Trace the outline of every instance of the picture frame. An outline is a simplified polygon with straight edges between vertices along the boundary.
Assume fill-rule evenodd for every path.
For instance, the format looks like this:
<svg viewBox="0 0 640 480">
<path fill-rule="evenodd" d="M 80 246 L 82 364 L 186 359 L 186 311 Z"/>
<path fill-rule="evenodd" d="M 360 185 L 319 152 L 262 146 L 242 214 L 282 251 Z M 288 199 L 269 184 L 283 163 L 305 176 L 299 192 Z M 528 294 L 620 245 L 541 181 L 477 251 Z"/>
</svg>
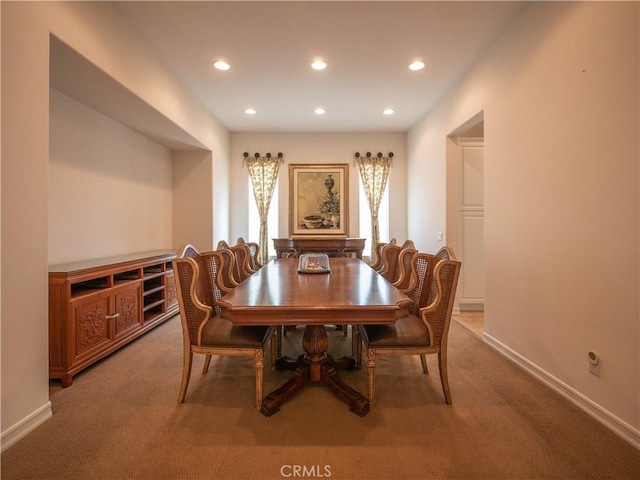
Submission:
<svg viewBox="0 0 640 480">
<path fill-rule="evenodd" d="M 289 230 L 290 236 L 335 236 L 346 237 L 348 233 L 349 212 L 348 207 L 349 193 L 348 164 L 289 164 Z"/>
</svg>

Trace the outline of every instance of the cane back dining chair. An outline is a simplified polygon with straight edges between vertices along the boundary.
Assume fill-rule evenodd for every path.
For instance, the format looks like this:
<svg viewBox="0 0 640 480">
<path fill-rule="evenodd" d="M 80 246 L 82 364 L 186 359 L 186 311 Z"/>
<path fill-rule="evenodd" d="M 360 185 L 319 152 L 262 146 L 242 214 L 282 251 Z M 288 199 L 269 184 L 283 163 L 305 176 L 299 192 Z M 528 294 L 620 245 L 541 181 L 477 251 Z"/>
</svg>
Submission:
<svg viewBox="0 0 640 480">
<path fill-rule="evenodd" d="M 216 250 L 219 257 L 215 259 L 217 262 L 219 267 L 217 277 L 216 275 L 215 280 L 223 295 L 230 292 L 232 290 L 239 284 L 238 277 L 238 272 L 236 264 L 236 255 L 232 250 L 224 248 L 226 249 Z M 207 254 L 211 254 L 214 252 L 210 252 Z"/>
<path fill-rule="evenodd" d="M 228 248 L 235 254 L 236 266 L 238 273 L 238 278 L 237 276 L 238 284 L 242 282 L 252 274 L 255 272 L 251 264 L 251 255 L 249 246 L 246 244 L 238 244 Z"/>
<path fill-rule="evenodd" d="M 377 258 L 375 262 L 371 264 L 371 268 L 372 268 L 378 272 L 380 271 L 383 265 L 382 256 L 382 250 L 385 246 L 390 244 L 395 245 L 397 242 L 395 238 L 391 238 L 389 242 L 378 242 L 373 248 L 376 254 L 375 258 Z"/>
<path fill-rule="evenodd" d="M 440 379 L 446 403 L 452 403 L 448 381 L 447 364 L 447 356 L 448 334 L 456 289 L 461 265 L 451 248 L 443 247 L 437 254 L 415 253 L 411 263 L 411 277 L 410 286 L 405 292 L 414 302 L 409 308 L 410 314 L 391 325 L 362 325 L 358 326 L 357 360 L 360 365 L 363 342 L 367 352 L 368 376 L 368 397 L 370 408 L 375 405 L 375 379 L 374 374 L 378 355 L 420 355 L 424 374 L 428 373 L 425 354 L 438 354 Z"/>
<path fill-rule="evenodd" d="M 419 252 L 414 246 L 413 242 L 409 240 L 403 244 L 402 249 L 398 253 L 396 270 L 396 274 L 386 279 L 389 281 L 398 289 L 404 292 L 409 286 L 411 278 L 411 265 L 413 256 Z M 357 328 L 352 326 L 352 354 L 355 359 L 356 357 L 358 367 L 360 367 L 360 359 L 357 355 L 357 349 L 358 341 Z"/>
<path fill-rule="evenodd" d="M 262 395 L 264 352 L 266 344 L 273 337 L 273 327 L 263 326 L 234 326 L 230 321 L 220 318 L 221 308 L 217 303 L 222 293 L 216 281 L 223 259 L 213 251 L 187 257 L 173 259 L 173 267 L 175 273 L 183 335 L 184 358 L 182 379 L 178 403 L 184 402 L 192 368 L 193 354 L 202 354 L 206 355 L 203 373 L 207 373 L 211 355 L 248 356 L 253 357 L 255 373 L 256 407 L 259 411 L 262 403 Z M 275 346 L 272 341 L 271 346 L 272 360 L 274 356 Z"/>
<path fill-rule="evenodd" d="M 240 245 L 244 244 L 248 246 L 250 254 L 249 261 L 251 268 L 254 272 L 263 266 L 258 259 L 260 250 L 260 245 L 256 242 L 246 242 L 243 237 L 238 237 L 236 244 Z"/>
<path fill-rule="evenodd" d="M 397 278 L 398 257 L 403 248 L 399 245 L 398 245 L 388 244 L 382 248 L 381 254 L 382 258 L 382 268 L 377 272 L 392 284 Z"/>
<path fill-rule="evenodd" d="M 397 268 L 396 274 L 393 278 L 392 284 L 400 290 L 404 291 L 409 287 L 411 279 L 411 266 L 414 255 L 418 253 L 418 249 L 407 247 L 402 249 L 398 255 Z"/>
<path fill-rule="evenodd" d="M 401 245 L 391 244 L 391 243 L 383 247 L 381 251 L 382 266 L 378 272 L 391 283 L 396 282 L 399 278 L 402 271 L 399 261 L 401 252 L 405 250 L 416 250 L 413 241 L 407 240 Z"/>
</svg>

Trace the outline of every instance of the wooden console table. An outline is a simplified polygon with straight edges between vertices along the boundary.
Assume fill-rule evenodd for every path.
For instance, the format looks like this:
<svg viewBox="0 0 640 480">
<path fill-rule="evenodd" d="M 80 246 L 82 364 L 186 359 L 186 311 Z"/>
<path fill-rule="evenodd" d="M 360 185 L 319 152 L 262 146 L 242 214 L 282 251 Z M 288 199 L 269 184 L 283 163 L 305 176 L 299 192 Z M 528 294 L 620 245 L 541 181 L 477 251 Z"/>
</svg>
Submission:
<svg viewBox="0 0 640 480">
<path fill-rule="evenodd" d="M 49 266 L 49 378 L 61 379 L 63 387 L 69 387 L 75 374 L 128 343 L 172 316 L 178 313 L 177 290 L 171 261 L 177 254 L 169 251 L 150 252 L 53 266 Z"/>
<path fill-rule="evenodd" d="M 334 257 L 343 257 L 353 253 L 357 258 L 362 259 L 362 253 L 364 249 L 366 239 L 360 238 L 344 238 L 336 237 L 332 238 L 314 237 L 296 237 L 292 238 L 273 238 L 277 258 L 282 258 L 284 254 L 289 253 L 298 256 L 304 253 L 324 253 Z"/>
</svg>

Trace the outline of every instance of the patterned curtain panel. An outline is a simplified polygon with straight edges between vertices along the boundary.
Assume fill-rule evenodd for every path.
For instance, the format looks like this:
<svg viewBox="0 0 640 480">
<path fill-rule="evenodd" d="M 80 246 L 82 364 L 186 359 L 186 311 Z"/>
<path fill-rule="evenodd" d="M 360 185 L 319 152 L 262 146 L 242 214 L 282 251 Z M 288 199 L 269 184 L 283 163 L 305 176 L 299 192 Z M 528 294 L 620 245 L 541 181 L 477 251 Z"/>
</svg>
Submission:
<svg viewBox="0 0 640 480">
<path fill-rule="evenodd" d="M 365 157 L 356 152 L 356 160 L 370 209 L 371 213 L 372 249 L 372 254 L 371 263 L 374 264 L 377 259 L 377 254 L 375 246 L 380 240 L 378 217 L 379 208 L 387 183 L 393 153 L 389 153 L 389 156 L 385 157 L 380 153 L 373 157 L 369 151 Z"/>
<path fill-rule="evenodd" d="M 257 152 L 252 158 L 246 152 L 244 155 L 252 185 L 254 195 L 260 218 L 259 258 L 258 259 L 261 264 L 266 264 L 268 260 L 268 227 L 267 222 L 270 205 L 277 179 L 280 164 L 282 160 L 282 152 L 273 157 L 269 152 L 262 158 Z"/>
</svg>

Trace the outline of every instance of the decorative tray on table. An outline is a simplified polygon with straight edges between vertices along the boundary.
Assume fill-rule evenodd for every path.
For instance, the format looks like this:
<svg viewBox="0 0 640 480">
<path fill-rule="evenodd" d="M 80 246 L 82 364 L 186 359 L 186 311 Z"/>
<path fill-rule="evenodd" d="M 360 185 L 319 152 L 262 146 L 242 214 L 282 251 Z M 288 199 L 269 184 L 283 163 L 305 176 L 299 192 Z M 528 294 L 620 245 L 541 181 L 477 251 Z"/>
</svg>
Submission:
<svg viewBox="0 0 640 480">
<path fill-rule="evenodd" d="M 327 254 L 302 254 L 299 258 L 298 273 L 306 273 L 315 274 L 330 273 L 331 271 L 329 264 L 329 258 Z"/>
</svg>

